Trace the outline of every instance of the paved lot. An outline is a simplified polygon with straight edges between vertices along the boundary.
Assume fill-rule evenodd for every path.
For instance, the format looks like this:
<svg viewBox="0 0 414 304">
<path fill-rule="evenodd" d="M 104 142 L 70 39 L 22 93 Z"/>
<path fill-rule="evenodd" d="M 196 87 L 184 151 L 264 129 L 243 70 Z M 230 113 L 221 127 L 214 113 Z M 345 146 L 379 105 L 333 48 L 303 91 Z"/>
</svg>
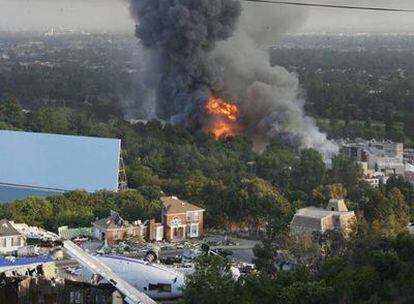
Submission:
<svg viewBox="0 0 414 304">
<path fill-rule="evenodd" d="M 217 248 L 229 250 L 233 253 L 233 258 L 238 261 L 249 263 L 253 263 L 252 262 L 254 258 L 253 249 L 255 245 L 260 243 L 260 241 L 250 240 L 244 239 L 232 238 L 231 241 L 237 245 L 229 246 L 225 245 L 211 246 L 211 249 L 215 249 Z M 92 240 L 82 244 L 81 247 L 89 253 L 94 253 L 102 247 L 102 242 L 96 240 Z M 173 257 L 178 255 L 182 255 L 186 249 L 182 248 L 179 249 L 171 247 L 172 248 L 164 249 L 162 251 L 162 257 Z M 61 268 L 73 267 L 78 264 L 72 260 L 66 260 L 58 263 L 58 267 Z M 145 250 L 140 252 L 133 252 L 128 255 L 136 258 L 143 258 L 147 252 Z M 209 236 L 205 239 L 216 241 L 223 241 L 224 237 L 222 236 Z M 201 241 L 199 244 L 201 245 Z"/>
</svg>

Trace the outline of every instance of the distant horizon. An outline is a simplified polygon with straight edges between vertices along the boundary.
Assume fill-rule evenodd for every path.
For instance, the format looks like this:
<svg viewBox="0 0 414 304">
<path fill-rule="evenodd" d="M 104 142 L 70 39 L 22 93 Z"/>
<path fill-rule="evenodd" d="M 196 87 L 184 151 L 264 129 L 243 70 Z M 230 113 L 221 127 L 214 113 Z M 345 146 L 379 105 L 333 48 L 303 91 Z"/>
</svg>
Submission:
<svg viewBox="0 0 414 304">
<path fill-rule="evenodd" d="M 60 27 L 73 29 L 78 31 L 122 33 L 134 33 L 134 21 L 129 14 L 128 0 L 39 0 L 35 1 L 21 0 L 0 0 L 0 30 L 17 29 L 22 30 L 31 29 L 39 31 Z M 254 8 L 274 14 L 274 20 L 280 22 L 279 27 L 274 29 L 278 32 L 298 33 L 321 32 L 339 33 L 344 32 L 373 32 L 377 33 L 384 32 L 414 32 L 414 14 L 410 13 L 361 11 L 324 8 L 308 8 L 289 6 L 262 4 L 245 4 L 245 9 Z M 340 4 L 390 7 L 410 9 L 414 9 L 414 3 L 409 0 L 348 0 Z M 335 3 L 336 0 L 314 0 L 318 3 Z M 308 0 L 298 0 L 298 2 L 311 2 Z"/>
<path fill-rule="evenodd" d="M 318 31 L 309 29 L 308 30 L 289 31 L 281 34 L 287 36 L 330 36 L 328 35 L 337 36 L 344 36 L 383 35 L 410 36 L 414 35 L 414 29 L 411 31 L 380 31 L 368 30 L 360 29 L 359 31 L 355 30 L 351 31 L 344 29 L 337 29 L 334 31 Z M 73 32 L 75 34 L 87 34 L 96 35 L 103 34 L 101 35 L 107 34 L 125 36 L 130 36 L 135 39 L 133 31 L 130 32 L 122 30 L 112 30 L 108 29 L 104 30 L 84 29 L 71 28 L 59 27 L 49 27 L 33 29 L 21 27 L 22 28 L 14 27 L 9 28 L 0 28 L 0 33 L 22 33 L 45 34 L 49 33 L 52 29 L 59 31 Z"/>
</svg>

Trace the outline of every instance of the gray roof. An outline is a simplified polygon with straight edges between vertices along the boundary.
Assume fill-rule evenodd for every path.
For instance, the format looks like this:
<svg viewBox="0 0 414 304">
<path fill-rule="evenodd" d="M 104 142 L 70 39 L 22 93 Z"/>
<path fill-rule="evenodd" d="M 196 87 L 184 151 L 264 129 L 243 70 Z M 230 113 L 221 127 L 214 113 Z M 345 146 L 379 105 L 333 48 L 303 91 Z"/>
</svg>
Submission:
<svg viewBox="0 0 414 304">
<path fill-rule="evenodd" d="M 305 208 L 298 210 L 296 214 L 299 215 L 306 217 L 312 218 L 321 219 L 334 213 L 336 212 L 334 211 L 330 211 L 323 209 L 315 207 L 309 207 Z"/>
<path fill-rule="evenodd" d="M 99 219 L 92 224 L 95 225 L 105 229 L 123 228 L 131 226 L 131 224 L 123 219 L 117 212 L 111 211 L 111 215 L 110 216 L 105 218 Z"/>
<path fill-rule="evenodd" d="M 189 203 L 185 201 L 181 200 L 174 196 L 169 196 L 171 197 L 161 197 L 161 201 L 167 214 L 177 214 L 189 212 L 194 211 L 204 211 L 204 209 Z"/>
<path fill-rule="evenodd" d="M 93 225 L 99 226 L 99 227 L 107 229 L 110 225 L 112 221 L 111 222 L 111 217 L 109 217 L 105 218 L 99 219 L 94 222 L 93 221 Z"/>
<path fill-rule="evenodd" d="M 3 192 L 8 192 L 7 201 L 19 199 L 23 196 L 53 192 L 63 192 L 73 190 L 85 190 L 89 192 L 94 192 L 100 190 L 106 190 L 117 191 L 118 182 L 120 151 L 120 139 L 113 139 L 34 133 L 10 131 L 0 131 L 0 186 Z M 0 202 L 5 202 L 6 200 L 0 197 Z"/>
<path fill-rule="evenodd" d="M 11 236 L 21 235 L 11 224 L 7 219 L 3 219 L 1 220 L 0 221 L 0 237 Z"/>
<path fill-rule="evenodd" d="M 307 207 L 297 211 L 292 220 L 290 226 L 314 230 L 322 230 L 322 221 L 326 218 L 332 218 L 332 215 L 336 217 L 341 218 L 345 216 L 353 216 L 355 215 L 353 211 L 334 211 L 313 207 Z"/>
<path fill-rule="evenodd" d="M 298 210 L 296 214 L 311 218 L 314 218 L 321 219 L 331 215 L 341 216 L 342 215 L 350 213 L 355 213 L 352 211 L 333 211 L 315 207 L 309 207 Z"/>
<path fill-rule="evenodd" d="M 302 215 L 295 215 L 291 223 L 291 226 L 293 226 L 314 230 L 322 230 L 321 218 L 313 217 L 309 217 Z"/>
</svg>

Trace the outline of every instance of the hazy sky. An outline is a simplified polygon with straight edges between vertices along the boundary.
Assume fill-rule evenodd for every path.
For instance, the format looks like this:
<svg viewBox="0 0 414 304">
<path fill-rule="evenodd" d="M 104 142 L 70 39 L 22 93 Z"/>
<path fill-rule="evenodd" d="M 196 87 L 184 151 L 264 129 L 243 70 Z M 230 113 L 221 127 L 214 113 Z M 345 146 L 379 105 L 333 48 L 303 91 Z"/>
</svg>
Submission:
<svg viewBox="0 0 414 304">
<path fill-rule="evenodd" d="M 129 17 L 127 0 L 0 0 L 0 29 L 19 28 L 43 29 L 54 27 L 60 27 L 100 31 L 119 31 L 133 33 L 133 22 Z M 283 6 L 275 6 L 273 9 L 283 16 L 285 12 L 291 16 L 298 16 L 301 20 L 295 20 L 291 30 L 297 28 L 299 23 L 303 26 L 298 30 L 303 32 L 316 31 L 341 31 L 345 30 L 362 31 L 404 31 L 414 32 L 414 13 L 368 12 L 317 8 L 313 9 L 295 8 Z M 414 0 L 299 0 L 305 2 L 382 6 L 408 8 L 414 9 Z M 267 4 L 257 4 L 263 6 Z"/>
<path fill-rule="evenodd" d="M 343 10 L 316 8 L 311 8 L 309 12 L 307 20 L 302 30 L 307 31 L 315 30 L 320 31 L 339 31 L 345 29 L 355 31 L 365 30 L 374 31 L 397 31 L 414 32 L 414 13 L 379 12 L 367 11 Z M 310 2 L 322 3 L 345 4 L 364 6 L 387 7 L 414 9 L 414 0 L 306 0 Z"/>
<path fill-rule="evenodd" d="M 24 28 L 41 29 L 55 27 L 60 27 L 78 29 L 106 31 L 133 31 L 133 23 L 129 16 L 128 5 L 127 0 L 0 0 L 0 28 Z"/>
</svg>

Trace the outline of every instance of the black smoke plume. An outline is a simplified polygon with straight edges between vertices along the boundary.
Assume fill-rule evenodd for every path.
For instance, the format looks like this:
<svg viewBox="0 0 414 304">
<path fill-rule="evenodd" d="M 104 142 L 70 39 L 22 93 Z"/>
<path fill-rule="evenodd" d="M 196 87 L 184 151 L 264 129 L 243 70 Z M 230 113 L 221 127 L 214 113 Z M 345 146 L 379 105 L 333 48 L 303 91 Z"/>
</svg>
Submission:
<svg viewBox="0 0 414 304">
<path fill-rule="evenodd" d="M 313 148 L 321 152 L 327 159 L 337 152 L 337 146 L 327 139 L 326 135 L 320 132 L 313 119 L 305 115 L 303 108 L 304 103 L 297 76 L 278 66 L 272 67 L 269 60 L 268 49 L 274 42 L 275 37 L 288 26 L 304 18 L 295 14 L 291 16 L 278 8 L 266 6 L 247 5 L 242 6 L 240 0 L 131 0 L 131 11 L 137 23 L 136 34 L 144 48 L 148 53 L 148 67 L 145 72 L 145 76 L 152 89 L 158 118 L 196 130 L 202 130 L 206 123 L 205 105 L 210 95 L 215 93 L 213 88 L 225 88 L 225 95 L 238 100 L 244 132 L 253 139 L 256 150 L 261 151 L 273 138 L 280 138 L 293 145 L 299 150 L 306 148 Z"/>
<path fill-rule="evenodd" d="M 222 85 L 219 67 L 211 60 L 209 56 L 214 49 L 218 41 L 224 40 L 232 36 L 241 12 L 241 3 L 237 0 L 133 0 L 131 6 L 132 15 L 137 19 L 136 35 L 140 40 L 144 47 L 150 50 L 150 59 L 151 63 L 146 73 L 150 77 L 156 93 L 156 113 L 159 118 L 194 129 L 200 128 L 203 120 L 203 108 L 210 93 L 210 88 Z"/>
</svg>

